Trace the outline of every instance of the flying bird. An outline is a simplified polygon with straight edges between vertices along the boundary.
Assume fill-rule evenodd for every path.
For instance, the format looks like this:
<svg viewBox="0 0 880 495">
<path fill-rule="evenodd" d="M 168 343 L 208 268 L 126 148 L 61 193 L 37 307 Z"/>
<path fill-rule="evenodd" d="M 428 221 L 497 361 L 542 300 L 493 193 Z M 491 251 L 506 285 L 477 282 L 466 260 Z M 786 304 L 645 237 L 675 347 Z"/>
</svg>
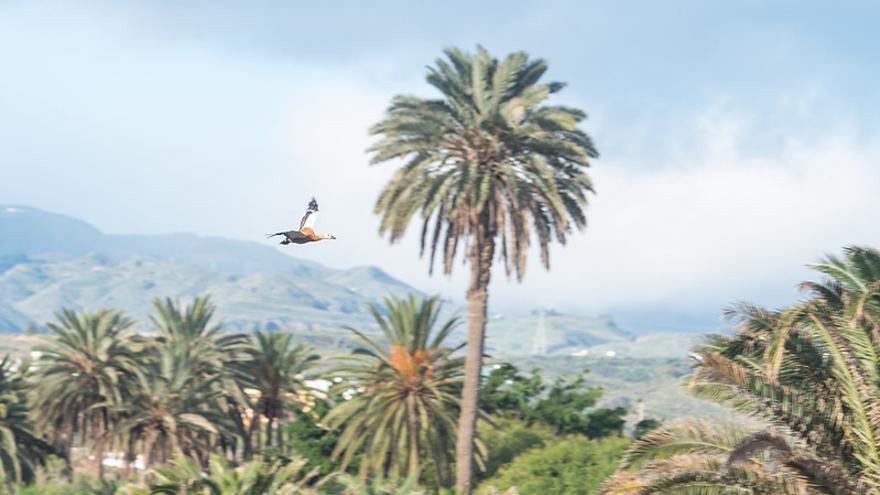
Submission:
<svg viewBox="0 0 880 495">
<path fill-rule="evenodd" d="M 336 239 L 333 235 L 327 234 L 317 234 L 314 230 L 314 226 L 318 213 L 318 204 L 313 196 L 304 215 L 302 218 L 298 230 L 285 231 L 267 235 L 267 238 L 278 236 L 284 236 L 284 239 L 279 244 L 286 245 L 291 243 L 298 244 L 302 244 L 330 239 Z"/>
</svg>

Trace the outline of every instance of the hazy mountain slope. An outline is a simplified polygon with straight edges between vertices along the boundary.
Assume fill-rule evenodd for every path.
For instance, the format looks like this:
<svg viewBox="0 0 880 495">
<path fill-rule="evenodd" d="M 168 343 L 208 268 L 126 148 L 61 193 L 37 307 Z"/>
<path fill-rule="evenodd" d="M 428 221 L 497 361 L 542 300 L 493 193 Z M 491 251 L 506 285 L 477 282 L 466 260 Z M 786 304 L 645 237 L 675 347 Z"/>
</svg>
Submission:
<svg viewBox="0 0 880 495">
<path fill-rule="evenodd" d="M 43 258 L 76 257 L 91 253 L 99 253 L 115 260 L 124 260 L 133 256 L 150 257 L 227 272 L 247 274 L 260 271 L 311 273 L 322 273 L 325 268 L 316 263 L 291 257 L 271 247 L 254 242 L 235 240 L 216 237 L 204 237 L 190 234 L 148 235 L 107 235 L 80 220 L 67 216 L 22 206 L 0 205 L 0 273 L 4 258 L 24 255 L 33 258 Z"/>
<path fill-rule="evenodd" d="M 150 311 L 150 301 L 155 297 L 191 298 L 209 292 L 218 306 L 219 314 L 229 328 L 251 329 L 255 327 L 284 328 L 315 328 L 328 325 L 371 323 L 365 307 L 388 295 L 413 292 L 412 288 L 375 267 L 358 267 L 347 270 L 338 270 L 288 256 L 271 247 L 252 242 L 184 234 L 162 235 L 107 235 L 77 219 L 22 206 L 0 205 L 0 330 L 22 330 L 30 321 L 42 325 L 61 307 L 91 308 L 112 307 L 121 309 L 142 320 Z"/>
<path fill-rule="evenodd" d="M 704 337 L 700 334 L 664 332 L 639 336 L 623 345 L 618 342 L 610 342 L 597 345 L 589 348 L 590 354 L 602 356 L 612 351 L 617 358 L 667 358 L 678 357 L 685 358 L 692 348 Z"/>
<path fill-rule="evenodd" d="M 258 272 L 246 275 L 214 271 L 201 267 L 157 259 L 135 257 L 122 261 L 116 261 L 102 255 L 87 256 L 59 261 L 34 261 L 18 264 L 0 275 L 0 309 L 0 317 L 21 330 L 21 316 L 41 324 L 51 318 L 54 312 L 63 307 L 87 308 L 91 309 L 109 307 L 122 309 L 143 322 L 151 311 L 150 302 L 154 297 L 190 298 L 209 292 L 218 307 L 218 315 L 229 328 L 250 329 L 258 327 L 302 329 L 326 325 L 355 324 L 370 320 L 366 310 L 367 304 L 377 302 L 383 295 L 409 293 L 412 289 L 380 271 L 366 271 L 358 269 L 351 275 L 339 275 L 349 283 L 344 285 L 291 273 L 286 274 Z M 370 290 L 357 290 L 367 286 Z"/>
<path fill-rule="evenodd" d="M 539 330 L 543 323 L 544 333 L 543 345 L 547 353 L 553 354 L 610 342 L 626 341 L 632 338 L 630 334 L 618 328 L 610 317 L 592 317 L 578 316 L 547 311 L 542 316 L 537 311 L 527 316 L 514 316 L 510 317 L 498 315 L 491 317 L 488 324 L 487 352 L 518 355 L 533 354 L 539 347 L 540 334 Z"/>
<path fill-rule="evenodd" d="M 0 205 L 0 255 L 31 254 L 39 253 L 81 255 L 96 250 L 104 241 L 104 235 L 92 226 L 80 220 L 63 215 L 51 213 L 28 207 L 11 205 Z"/>
<path fill-rule="evenodd" d="M 117 307 L 144 323 L 151 310 L 150 301 L 157 296 L 187 299 L 209 292 L 218 307 L 218 314 L 229 329 L 280 328 L 307 331 L 310 337 L 325 344 L 335 342 L 340 325 L 355 325 L 369 330 L 372 326 L 367 304 L 377 303 L 390 294 L 406 294 L 415 290 L 376 267 L 360 267 L 338 270 L 288 256 L 275 248 L 253 242 L 184 234 L 162 235 L 107 235 L 77 219 L 22 206 L 0 206 L 0 331 L 21 331 L 32 324 L 43 325 L 62 307 L 87 308 Z M 610 318 L 594 318 L 559 314 L 549 311 L 543 317 L 547 353 L 564 353 L 599 344 L 626 341 L 631 335 L 618 329 Z M 493 318 L 488 325 L 488 352 L 500 355 L 530 355 L 535 349 L 535 336 L 542 318 L 535 314 L 528 316 Z M 464 325 L 452 339 L 464 339 Z M 457 310 L 447 305 L 448 314 Z"/>
</svg>

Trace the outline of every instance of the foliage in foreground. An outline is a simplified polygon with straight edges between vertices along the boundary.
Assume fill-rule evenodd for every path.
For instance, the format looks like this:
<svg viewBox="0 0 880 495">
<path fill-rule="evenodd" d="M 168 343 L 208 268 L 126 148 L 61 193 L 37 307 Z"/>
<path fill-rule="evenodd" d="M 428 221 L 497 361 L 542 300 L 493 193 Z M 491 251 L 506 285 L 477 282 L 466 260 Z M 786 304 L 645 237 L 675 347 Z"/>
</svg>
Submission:
<svg viewBox="0 0 880 495">
<path fill-rule="evenodd" d="M 132 495 L 176 495 L 180 494 L 195 495 L 259 495 L 263 494 L 288 495 L 308 493 L 317 493 L 318 485 L 313 485 L 318 473 L 317 469 L 305 471 L 306 460 L 298 459 L 285 462 L 280 460 L 270 461 L 256 459 L 237 467 L 230 467 L 221 456 L 212 456 L 208 469 L 205 473 L 200 466 L 188 458 L 178 458 L 169 465 L 156 470 L 154 479 L 147 488 L 132 486 L 122 490 Z"/>
<path fill-rule="evenodd" d="M 735 336 L 715 336 L 697 351 L 699 362 L 689 385 L 695 393 L 766 421 L 769 428 L 739 433 L 720 448 L 709 452 L 685 448 L 675 452 L 662 445 L 683 445 L 674 439 L 683 434 L 695 438 L 716 435 L 731 437 L 731 432 L 691 425 L 677 431 L 670 427 L 653 432 L 636 445 L 627 458 L 653 461 L 643 466 L 629 462 L 606 485 L 606 493 L 629 494 L 654 492 L 701 493 L 738 489 L 761 490 L 771 488 L 782 493 L 832 493 L 837 494 L 880 493 L 880 303 L 880 252 L 872 248 L 848 247 L 843 258 L 831 257 L 811 266 L 825 277 L 821 281 L 801 284 L 808 297 L 793 306 L 777 311 L 743 305 L 735 313 L 740 319 Z"/>
<path fill-rule="evenodd" d="M 785 454 L 789 440 L 778 434 L 755 429 L 745 425 L 712 422 L 693 418 L 681 418 L 653 431 L 635 443 L 625 456 L 619 471 L 606 481 L 604 494 L 609 495 L 660 493 L 759 493 L 804 494 L 814 492 L 809 482 Z M 799 460 L 808 462 L 807 457 Z"/>
<path fill-rule="evenodd" d="M 0 486 L 0 493 L 15 495 L 271 495 L 426 495 L 426 491 L 420 487 L 414 479 L 401 480 L 378 477 L 368 482 L 340 472 L 334 472 L 324 476 L 319 475 L 319 468 L 310 468 L 305 458 L 259 458 L 234 466 L 218 455 L 213 455 L 207 467 L 202 467 L 189 458 L 177 458 L 147 474 L 147 481 L 130 482 L 101 480 L 86 474 L 76 474 L 72 480 L 67 478 L 62 462 L 49 462 L 48 466 L 38 469 L 35 481 L 29 484 L 16 484 L 7 486 L 7 492 Z"/>
<path fill-rule="evenodd" d="M 123 480 L 145 480 L 153 485 L 127 485 L 123 492 L 190 493 L 267 493 L 319 489 L 323 493 L 409 493 L 450 487 L 452 458 L 464 362 L 445 342 L 458 320 L 441 321 L 438 298 L 392 300 L 372 311 L 385 336 L 381 343 L 352 328 L 362 344 L 328 375 L 335 383 L 327 396 L 310 392 L 305 382 L 318 358 L 305 347 L 294 345 L 291 333 L 257 333 L 252 336 L 225 333 L 212 323 L 213 307 L 205 296 L 186 306 L 167 299 L 154 301 L 156 335 L 137 334 L 130 320 L 117 311 L 62 312 L 34 365 L 13 373 L 8 360 L 0 363 L 0 411 L 0 459 L 8 487 L 15 493 L 114 494 Z M 583 386 L 582 379 L 545 386 L 537 373 L 524 378 L 511 366 L 502 366 L 488 377 L 486 404 L 502 420 L 497 429 L 488 416 L 483 416 L 484 433 L 496 443 L 488 454 L 489 467 L 482 477 L 498 475 L 498 470 L 527 451 L 546 447 L 561 434 L 618 435 L 621 424 L 614 409 L 607 415 L 593 407 L 601 391 Z M 39 469 L 51 447 L 41 437 L 49 439 L 68 463 L 54 470 Z M 98 462 L 103 452 L 113 452 L 114 467 Z M 135 474 L 134 461 L 147 469 Z M 357 479 L 340 472 L 361 472 Z"/>
</svg>

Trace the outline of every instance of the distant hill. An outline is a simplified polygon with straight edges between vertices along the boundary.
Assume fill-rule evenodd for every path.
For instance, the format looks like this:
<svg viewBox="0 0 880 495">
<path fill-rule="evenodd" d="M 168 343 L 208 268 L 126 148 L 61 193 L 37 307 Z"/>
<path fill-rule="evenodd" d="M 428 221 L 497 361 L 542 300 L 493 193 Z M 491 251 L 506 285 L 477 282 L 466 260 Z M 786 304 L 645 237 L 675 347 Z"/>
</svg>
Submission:
<svg viewBox="0 0 880 495">
<path fill-rule="evenodd" d="M 61 307 L 91 308 L 110 307 L 122 309 L 142 321 L 150 311 L 150 300 L 155 297 L 191 298 L 199 294 L 210 293 L 226 326 L 234 329 L 273 328 L 308 329 L 371 322 L 366 306 L 390 294 L 408 293 L 416 290 L 375 267 L 357 267 L 347 270 L 337 270 L 286 255 L 273 248 L 252 242 L 185 234 L 163 235 L 108 235 L 77 219 L 22 206 L 0 205 L 0 331 L 19 331 L 32 324 L 43 325 Z"/>
<path fill-rule="evenodd" d="M 153 297 L 189 299 L 200 294 L 210 293 L 226 328 L 246 331 L 256 328 L 297 330 L 318 345 L 333 346 L 347 335 L 338 329 L 344 325 L 355 325 L 369 330 L 373 325 L 367 306 L 391 294 L 404 294 L 417 291 L 377 267 L 365 266 L 339 270 L 289 256 L 274 248 L 253 242 L 185 234 L 163 235 L 108 235 L 78 219 L 23 206 L 0 205 L 0 331 L 12 332 L 43 326 L 59 308 L 117 308 L 146 323 Z M 492 316 L 488 327 L 487 350 L 494 355 L 527 355 L 543 349 L 547 354 L 566 353 L 591 346 L 630 341 L 633 336 L 617 327 L 610 317 L 584 317 L 547 312 L 523 316 Z M 536 331 L 544 325 L 543 347 L 536 349 Z M 452 338 L 464 341 L 464 326 Z M 447 305 L 448 314 L 457 309 Z"/>
<path fill-rule="evenodd" d="M 607 343 L 628 341 L 632 339 L 631 335 L 618 327 L 610 317 L 589 317 L 558 313 L 551 310 L 537 310 L 527 316 L 510 316 L 497 315 L 491 316 L 488 325 L 487 352 L 503 355 L 526 355 L 542 352 L 548 354 L 568 353 L 576 350 Z"/>
<path fill-rule="evenodd" d="M 0 205 L 0 259 L 4 257 L 25 256 L 42 259 L 62 259 L 98 253 L 117 261 L 129 259 L 133 256 L 149 257 L 201 267 L 216 271 L 245 274 L 263 271 L 287 273 L 292 272 L 317 274 L 329 269 L 317 263 L 288 256 L 271 247 L 252 242 L 215 237 L 206 237 L 189 234 L 145 235 L 107 235 L 79 219 L 30 207 L 11 205 Z M 4 265 L 0 260 L 0 271 Z"/>
<path fill-rule="evenodd" d="M 200 294 L 209 293 L 218 307 L 218 314 L 227 328 L 245 330 L 264 328 L 316 329 L 323 325 L 355 324 L 364 320 L 370 321 L 366 307 L 389 293 L 408 293 L 412 288 L 381 273 L 357 271 L 352 274 L 333 274 L 347 278 L 348 284 L 333 283 L 323 277 L 315 279 L 295 273 L 277 273 L 255 272 L 247 275 L 210 270 L 202 267 L 152 258 L 137 256 L 121 261 L 115 261 L 100 253 L 59 261 L 35 260 L 15 265 L 0 275 L 0 318 L 20 330 L 28 322 L 42 323 L 52 318 L 53 313 L 63 307 L 90 308 L 120 308 L 143 322 L 151 311 L 150 302 L 154 297 L 192 298 Z M 372 290 L 358 290 L 367 286 Z"/>
</svg>

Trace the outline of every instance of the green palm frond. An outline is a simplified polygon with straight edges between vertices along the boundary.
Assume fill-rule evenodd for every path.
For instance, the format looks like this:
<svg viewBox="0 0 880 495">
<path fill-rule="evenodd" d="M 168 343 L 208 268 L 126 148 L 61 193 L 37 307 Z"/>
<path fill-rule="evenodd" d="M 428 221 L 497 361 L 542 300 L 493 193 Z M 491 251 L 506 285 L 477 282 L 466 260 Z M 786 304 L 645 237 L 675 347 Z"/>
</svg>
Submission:
<svg viewBox="0 0 880 495">
<path fill-rule="evenodd" d="M 74 437 L 90 448 L 101 448 L 116 419 L 115 407 L 126 402 L 133 384 L 144 378 L 142 363 L 146 358 L 145 344 L 133 331 L 133 322 L 119 312 L 110 310 L 76 312 L 67 308 L 57 314 L 57 321 L 48 324 L 51 333 L 46 343 L 35 348 L 42 355 L 35 361 L 33 374 L 34 392 L 33 410 L 40 412 L 34 416 L 39 426 L 50 434 L 52 442 L 66 455 Z"/>
<path fill-rule="evenodd" d="M 700 360 L 688 384 L 694 393 L 767 421 L 773 428 L 750 433 L 724 454 L 725 462 L 713 469 L 696 468 L 682 473 L 681 479 L 672 470 L 660 477 L 658 486 L 651 478 L 670 452 L 696 456 L 719 456 L 722 452 L 687 444 L 688 436 L 671 428 L 653 433 L 653 444 L 635 443 L 631 460 L 608 484 L 608 493 L 634 493 L 718 490 L 728 485 L 732 489 L 764 490 L 762 469 L 784 484 L 773 489 L 786 493 L 880 493 L 880 324 L 880 252 L 872 248 L 849 247 L 841 257 L 830 256 L 812 267 L 826 278 L 801 284 L 807 298 L 787 308 L 773 311 L 749 305 L 739 305 L 727 315 L 737 320 L 736 333 L 730 336 L 712 336 L 696 350 Z M 753 481 L 745 484 L 730 478 L 732 472 L 751 469 Z M 700 482 L 686 481 L 691 474 L 700 477 Z M 690 432 L 702 434 L 701 428 L 691 428 Z"/>
<path fill-rule="evenodd" d="M 207 453 L 215 446 L 220 434 L 232 435 L 233 427 L 225 413 L 224 397 L 220 375 L 202 376 L 193 364 L 199 359 L 176 346 L 160 347 L 144 376 L 132 389 L 128 401 L 116 408 L 120 418 L 115 428 L 116 437 L 134 436 L 143 443 L 145 463 L 150 465 L 157 461 L 184 455 L 206 461 Z"/>
<path fill-rule="evenodd" d="M 285 402 L 302 402 L 308 399 L 310 390 L 306 383 L 319 358 L 309 347 L 302 344 L 295 345 L 292 333 L 282 332 L 256 332 L 253 337 L 255 343 L 246 351 L 247 359 L 236 364 L 233 368 L 240 386 L 255 393 L 253 397 L 245 398 L 250 406 L 266 418 L 266 446 L 277 445 L 280 440 L 275 430 L 276 422 L 286 414 Z"/>
<path fill-rule="evenodd" d="M 230 467 L 222 457 L 216 455 L 211 457 L 208 470 L 204 471 L 200 466 L 188 458 L 177 458 L 168 466 L 157 469 L 154 474 L 155 479 L 150 484 L 149 493 L 157 495 L 161 494 L 176 495 L 183 493 L 195 495 L 285 495 L 316 494 L 321 484 L 317 479 L 317 470 L 305 471 L 306 461 L 302 459 L 295 459 L 287 462 L 254 460 L 237 467 Z"/>
<path fill-rule="evenodd" d="M 438 298 L 419 299 L 411 296 L 405 299 L 388 298 L 383 308 L 373 307 L 373 314 L 384 337 L 384 343 L 380 344 L 362 332 L 352 329 L 362 343 L 351 355 L 344 357 L 333 373 L 340 381 L 332 387 L 333 394 L 345 397 L 323 418 L 327 424 L 342 431 L 334 454 L 347 466 L 358 453 L 366 454 L 360 462 L 362 478 L 372 474 L 399 477 L 418 477 L 424 455 L 432 455 L 441 483 L 449 483 L 448 468 L 451 464 L 451 440 L 455 438 L 458 399 L 463 373 L 463 359 L 452 355 L 454 348 L 446 347 L 444 341 L 457 324 L 457 319 L 439 322 L 440 306 Z"/>
<path fill-rule="evenodd" d="M 585 209 L 593 186 L 584 170 L 597 153 L 591 139 L 577 127 L 587 114 L 571 107 L 545 105 L 549 96 L 563 88 L 563 83 L 539 83 L 547 68 L 545 61 L 531 59 L 525 52 L 516 52 L 498 60 L 480 46 L 473 55 L 451 47 L 429 69 L 426 81 L 441 93 L 440 100 L 403 96 L 394 98 L 384 119 L 371 128 L 371 133 L 381 138 L 369 148 L 374 164 L 398 159 L 404 163 L 381 193 L 375 211 L 382 216 L 380 231 L 396 241 L 403 235 L 411 219 L 418 213 L 422 220 L 421 252 L 429 252 L 432 270 L 438 253 L 442 253 L 443 272 L 449 273 L 460 245 L 467 236 L 499 238 L 501 255 L 508 272 L 522 278 L 532 230 L 539 244 L 543 264 L 549 268 L 549 244 L 554 237 L 563 244 L 572 228 L 586 227 Z"/>
<path fill-rule="evenodd" d="M 23 377 L 27 371 L 27 364 L 22 364 L 18 370 L 10 356 L 4 356 L 0 361 L 0 484 L 25 481 L 31 481 L 34 477 L 37 467 L 44 463 L 52 448 L 39 437 L 32 422 L 28 416 L 29 412 L 26 396 L 27 386 Z"/>
</svg>

